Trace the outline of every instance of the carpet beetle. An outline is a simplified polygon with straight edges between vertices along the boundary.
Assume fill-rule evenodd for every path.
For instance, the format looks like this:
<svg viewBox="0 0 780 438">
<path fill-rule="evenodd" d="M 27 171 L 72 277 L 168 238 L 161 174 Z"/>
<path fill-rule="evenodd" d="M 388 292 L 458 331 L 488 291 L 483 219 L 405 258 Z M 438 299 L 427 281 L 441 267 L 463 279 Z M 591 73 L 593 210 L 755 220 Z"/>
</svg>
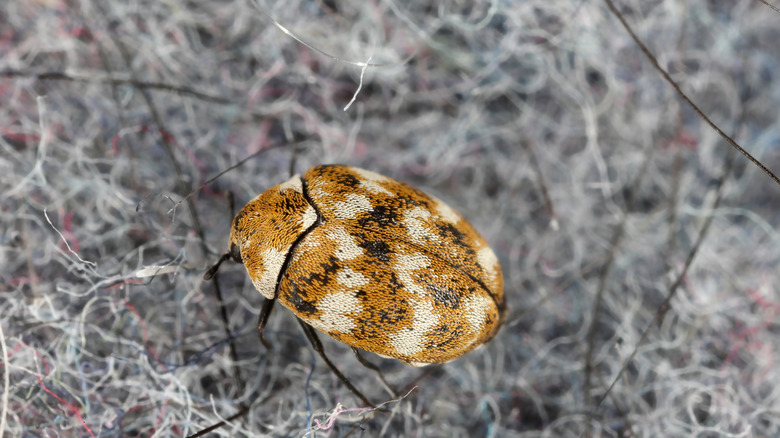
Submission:
<svg viewBox="0 0 780 438">
<path fill-rule="evenodd" d="M 497 333 L 506 313 L 501 268 L 493 251 L 472 226 L 457 212 L 441 201 L 407 185 L 376 173 L 354 167 L 332 165 L 315 167 L 265 191 L 247 204 L 234 218 L 230 231 L 230 249 L 203 278 L 210 279 L 223 261 L 231 259 L 244 265 L 256 289 L 267 299 L 261 312 L 258 333 L 265 344 L 262 333 L 274 303 L 278 301 L 295 314 L 313 346 L 331 369 L 360 399 L 371 404 L 328 359 L 313 327 L 350 346 L 362 364 L 380 373 L 378 369 L 360 356 L 358 349 L 368 351 L 415 366 L 449 362 L 486 343 Z"/>
<path fill-rule="evenodd" d="M 305 323 L 354 348 L 365 350 L 415 366 L 448 362 L 488 342 L 497 332 L 506 314 L 501 267 L 493 251 L 472 226 L 457 212 L 438 199 L 405 184 L 373 172 L 354 167 L 327 165 L 316 167 L 266 191 L 249 202 L 233 219 L 230 234 L 230 252 L 224 256 L 244 265 L 256 289 L 272 303 L 277 300 Z M 267 315 L 262 315 L 258 330 L 261 334 Z"/>
</svg>

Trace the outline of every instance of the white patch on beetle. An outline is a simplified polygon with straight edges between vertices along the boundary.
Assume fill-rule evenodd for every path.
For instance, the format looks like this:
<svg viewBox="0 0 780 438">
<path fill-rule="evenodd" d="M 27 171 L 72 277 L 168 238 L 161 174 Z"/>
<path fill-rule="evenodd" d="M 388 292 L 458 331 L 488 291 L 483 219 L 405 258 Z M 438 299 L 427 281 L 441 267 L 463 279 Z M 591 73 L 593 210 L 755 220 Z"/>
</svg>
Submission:
<svg viewBox="0 0 780 438">
<path fill-rule="evenodd" d="M 480 333 L 485 324 L 485 316 L 492 312 L 492 301 L 488 298 L 482 295 L 472 295 L 474 296 L 464 298 L 464 314 L 471 327 L 472 333 Z"/>
<path fill-rule="evenodd" d="M 315 209 L 310 205 L 309 205 L 304 212 L 301 219 L 302 221 L 302 226 L 301 230 L 302 232 L 308 229 L 312 225 L 316 222 L 317 218 L 317 214 Z"/>
<path fill-rule="evenodd" d="M 387 177 L 377 173 L 365 169 L 354 167 L 350 167 L 349 170 L 360 176 L 362 178 L 371 181 L 379 181 L 383 182 L 392 181 L 391 179 Z"/>
<path fill-rule="evenodd" d="M 327 333 L 330 332 L 351 333 L 356 326 L 353 315 L 355 315 L 362 311 L 362 306 L 358 298 L 355 297 L 353 292 L 335 292 L 328 294 L 318 302 L 317 307 L 321 314 L 318 320 L 309 320 L 308 322 L 316 328 Z"/>
<path fill-rule="evenodd" d="M 426 338 L 426 333 L 437 325 L 439 321 L 439 316 L 435 313 L 433 305 L 429 300 L 411 300 L 411 304 L 413 316 L 413 324 L 411 328 L 403 328 L 397 332 L 390 335 L 390 342 L 398 354 L 408 356 L 415 356 L 425 350 L 424 342 Z"/>
<path fill-rule="evenodd" d="M 319 247 L 321 243 L 318 239 L 314 238 L 306 238 L 299 244 L 298 248 L 314 248 Z M 300 258 L 301 251 L 296 251 L 294 258 L 296 260 Z"/>
<path fill-rule="evenodd" d="M 312 188 L 310 187 L 308 191 L 309 195 L 314 199 L 328 199 L 331 195 L 320 187 L 316 187 Z"/>
<path fill-rule="evenodd" d="M 338 243 L 338 246 L 334 252 L 334 254 L 339 261 L 348 261 L 363 255 L 363 250 L 355 241 L 354 237 L 349 234 L 343 227 L 338 227 L 326 235 L 330 239 Z"/>
<path fill-rule="evenodd" d="M 398 332 L 390 335 L 391 344 L 399 355 L 413 356 L 418 354 L 424 350 L 425 333 L 438 324 L 440 318 L 435 312 L 431 301 L 424 298 L 426 294 L 425 288 L 417 283 L 413 277 L 414 271 L 428 268 L 430 261 L 428 257 L 418 253 L 413 255 L 402 254 L 397 256 L 396 270 L 399 280 L 407 290 L 418 295 L 421 299 L 413 300 L 409 303 L 412 309 L 413 324 L 411 328 L 403 328 Z"/>
<path fill-rule="evenodd" d="M 339 271 L 337 275 L 337 279 L 338 283 L 348 288 L 355 288 L 363 286 L 369 284 L 369 279 L 362 274 L 347 267 L 345 267 Z"/>
<path fill-rule="evenodd" d="M 457 224 L 460 220 L 460 216 L 450 207 L 439 199 L 435 197 L 431 196 L 436 203 L 436 211 L 439 217 L 445 221 L 453 224 Z"/>
<path fill-rule="evenodd" d="M 381 193 L 391 197 L 395 197 L 395 193 L 388 190 L 380 183 L 383 182 L 393 181 L 382 175 L 366 170 L 358 168 L 350 168 L 350 170 L 359 176 L 361 180 L 361 187 L 372 193 Z"/>
<path fill-rule="evenodd" d="M 283 183 L 278 186 L 278 190 L 281 192 L 288 190 L 293 190 L 299 193 L 303 193 L 302 182 L 300 175 L 296 174 L 287 181 Z"/>
<path fill-rule="evenodd" d="M 361 181 L 361 187 L 368 191 L 372 193 L 377 194 L 381 193 L 391 197 L 395 197 L 395 194 L 387 189 L 379 183 L 375 181 Z"/>
<path fill-rule="evenodd" d="M 372 205 L 371 201 L 367 196 L 356 194 L 346 194 L 346 200 L 341 202 L 335 202 L 333 205 L 333 210 L 334 216 L 338 219 L 351 219 L 361 213 L 372 211 Z"/>
<path fill-rule="evenodd" d="M 488 273 L 495 273 L 498 265 L 498 260 L 495 254 L 489 246 L 484 246 L 478 250 L 477 255 L 477 260 L 480 266 Z M 482 243 L 478 241 L 475 244 L 477 247 Z"/>
<path fill-rule="evenodd" d="M 439 241 L 439 236 L 431 232 L 426 225 L 426 221 L 430 219 L 431 213 L 427 210 L 421 207 L 417 207 L 406 212 L 402 221 L 409 235 L 414 242 L 420 244 L 424 244 L 426 239 L 433 241 Z"/>
<path fill-rule="evenodd" d="M 258 291 L 267 299 L 273 299 L 276 287 L 278 276 L 284 263 L 288 250 L 282 251 L 278 251 L 270 247 L 261 255 L 263 268 L 263 272 L 259 275 L 256 274 L 251 276 L 253 284 Z"/>
<path fill-rule="evenodd" d="M 425 269 L 430 265 L 430 259 L 426 256 L 418 253 L 414 255 L 398 254 L 396 258 L 397 264 L 395 267 L 400 282 L 404 285 L 406 289 L 422 297 L 426 294 L 425 288 L 416 283 L 412 276 L 414 270 Z"/>
</svg>

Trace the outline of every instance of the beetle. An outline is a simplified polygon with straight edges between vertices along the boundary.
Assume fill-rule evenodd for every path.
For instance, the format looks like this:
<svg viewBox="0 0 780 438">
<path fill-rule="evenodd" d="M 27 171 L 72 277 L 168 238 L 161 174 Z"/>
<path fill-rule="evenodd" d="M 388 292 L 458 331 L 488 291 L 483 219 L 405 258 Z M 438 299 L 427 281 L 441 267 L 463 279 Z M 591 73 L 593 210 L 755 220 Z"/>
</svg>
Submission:
<svg viewBox="0 0 780 438">
<path fill-rule="evenodd" d="M 445 363 L 487 343 L 496 335 L 506 316 L 501 267 L 492 249 L 467 220 L 445 203 L 406 184 L 364 169 L 339 165 L 321 165 L 267 190 L 249 202 L 233 219 L 229 239 L 230 249 L 203 277 L 210 280 L 222 262 L 230 259 L 244 265 L 254 286 L 266 299 L 260 314 L 258 331 L 261 341 L 268 346 L 262 334 L 273 306 L 278 301 L 294 313 L 312 345 L 335 374 L 364 402 L 373 406 L 328 359 L 316 334 L 316 329 L 350 346 L 363 365 L 379 370 L 359 355 L 361 349 L 414 366 Z"/>
</svg>

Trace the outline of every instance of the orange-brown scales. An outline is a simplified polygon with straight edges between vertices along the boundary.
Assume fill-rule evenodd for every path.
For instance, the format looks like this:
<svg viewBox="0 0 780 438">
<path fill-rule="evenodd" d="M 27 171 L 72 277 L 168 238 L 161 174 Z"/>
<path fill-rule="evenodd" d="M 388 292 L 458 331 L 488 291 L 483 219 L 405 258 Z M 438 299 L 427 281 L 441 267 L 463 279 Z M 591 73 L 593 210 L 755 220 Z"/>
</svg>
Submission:
<svg viewBox="0 0 780 438">
<path fill-rule="evenodd" d="M 363 169 L 343 166 L 318 166 L 266 191 L 248 203 L 234 218 L 230 238 L 232 257 L 244 264 L 256 288 L 268 299 L 276 299 L 308 324 L 351 346 L 418 366 L 450 361 L 488 342 L 498 331 L 506 312 L 501 268 L 495 255 L 486 242 L 462 216 L 441 201 L 405 184 Z"/>
</svg>

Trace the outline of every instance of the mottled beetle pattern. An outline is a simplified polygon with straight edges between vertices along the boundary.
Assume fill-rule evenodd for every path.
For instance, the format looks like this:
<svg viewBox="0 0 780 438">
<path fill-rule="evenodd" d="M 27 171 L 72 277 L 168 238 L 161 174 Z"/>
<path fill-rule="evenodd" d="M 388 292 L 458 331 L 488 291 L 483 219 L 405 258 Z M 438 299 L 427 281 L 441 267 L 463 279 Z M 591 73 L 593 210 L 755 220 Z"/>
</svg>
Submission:
<svg viewBox="0 0 780 438">
<path fill-rule="evenodd" d="M 501 267 L 493 251 L 467 220 L 443 202 L 410 186 L 373 172 L 353 167 L 332 165 L 316 167 L 266 191 L 249 202 L 233 219 L 230 236 L 230 257 L 244 265 L 256 289 L 267 299 L 277 300 L 307 324 L 350 346 L 417 366 L 448 362 L 488 342 L 497 332 L 506 314 Z"/>
</svg>

